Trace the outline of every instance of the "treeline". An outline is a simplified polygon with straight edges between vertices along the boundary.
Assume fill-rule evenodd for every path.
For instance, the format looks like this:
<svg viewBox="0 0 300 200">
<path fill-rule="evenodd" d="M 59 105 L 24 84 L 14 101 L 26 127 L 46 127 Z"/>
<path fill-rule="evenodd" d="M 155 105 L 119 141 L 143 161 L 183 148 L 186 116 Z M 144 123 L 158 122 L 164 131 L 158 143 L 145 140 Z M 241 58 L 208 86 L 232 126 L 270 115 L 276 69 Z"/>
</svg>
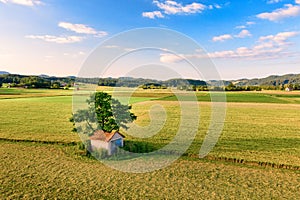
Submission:
<svg viewBox="0 0 300 200">
<path fill-rule="evenodd" d="M 273 90 L 300 90 L 300 75 L 295 75 L 273 76 L 262 79 L 253 79 L 251 80 L 243 79 L 236 81 L 207 81 L 188 79 L 172 79 L 163 81 L 159 80 L 127 77 L 115 78 L 87 78 L 65 77 L 50 77 L 45 75 L 41 76 L 31 76 L 8 74 L 0 74 L 0 87 L 13 87 L 36 88 L 52 88 L 54 89 L 63 88 L 67 89 L 77 83 L 95 84 L 100 86 L 121 87 L 139 87 L 145 89 L 165 89 L 170 87 L 189 91 L 250 91 Z M 271 80 L 272 77 L 276 80 Z"/>
<path fill-rule="evenodd" d="M 162 81 L 151 79 L 136 78 L 126 77 L 123 77 L 119 78 L 102 78 L 98 79 L 98 85 L 101 86 L 122 87 L 140 87 L 146 89 L 151 89 L 160 88 L 164 89 L 168 87 L 179 87 L 200 86 L 205 86 L 206 82 L 205 81 L 189 79 L 172 79 L 164 81 Z"/>
<path fill-rule="evenodd" d="M 51 88 L 55 89 L 64 88 L 66 89 L 74 85 L 75 80 L 74 78 L 64 77 L 63 78 L 57 77 L 50 77 L 30 76 L 21 75 L 7 74 L 2 74 L 4 75 L 0 75 L 0 87 L 14 87 L 35 88 Z"/>
<path fill-rule="evenodd" d="M 222 86 L 194 86 L 184 87 L 178 88 L 178 89 L 190 91 L 261 91 L 263 88 L 259 86 L 236 86 L 231 83 L 229 85 L 221 87 Z"/>
<path fill-rule="evenodd" d="M 264 78 L 257 79 L 259 78 L 251 79 L 242 79 L 233 81 L 236 85 L 241 86 L 253 85 L 265 87 L 269 87 L 270 86 L 276 89 L 280 89 L 279 90 L 286 86 L 290 84 L 295 85 L 299 85 L 300 81 L 300 74 L 285 74 L 287 75 L 277 76 L 274 75 Z"/>
<path fill-rule="evenodd" d="M 272 90 L 288 90 L 286 91 L 300 90 L 300 84 L 296 83 L 297 84 L 287 84 L 276 86 L 265 85 L 259 86 L 243 86 L 235 85 L 232 83 L 230 83 L 226 86 L 221 87 L 219 86 L 192 86 L 185 88 L 180 88 L 180 89 L 192 91 L 253 91 Z"/>
<path fill-rule="evenodd" d="M 148 84 L 144 84 L 140 86 L 139 87 L 143 89 L 167 89 L 167 86 L 155 83 L 146 83 Z"/>
<path fill-rule="evenodd" d="M 99 86 L 122 87 L 137 87 L 145 89 L 164 89 L 174 87 L 181 90 L 192 91 L 250 91 L 273 90 L 286 90 L 287 88 L 290 90 L 300 90 L 300 87 L 298 83 L 294 84 L 290 84 L 270 85 L 242 85 L 238 82 L 235 84 L 229 81 L 209 81 L 207 82 L 199 80 L 187 79 L 172 79 L 164 81 L 160 81 L 152 79 L 133 78 L 127 77 L 120 78 L 103 78 L 92 80 L 97 81 Z"/>
<path fill-rule="evenodd" d="M 235 85 L 232 83 L 231 83 L 227 86 L 225 88 L 226 91 L 253 91 L 270 90 L 286 90 L 290 91 L 295 90 L 300 90 L 300 81 L 299 83 L 291 84 L 292 83 L 287 84 L 273 85 L 269 85 L 251 86 L 243 86 Z"/>
<path fill-rule="evenodd" d="M 7 87 L 14 87 L 37 88 L 63 88 L 61 87 L 67 88 L 73 86 L 75 82 L 77 83 L 96 84 L 100 86 L 121 87 L 141 87 L 145 89 L 159 89 L 157 88 L 165 89 L 169 87 L 187 88 L 191 86 L 205 86 L 206 82 L 200 80 L 184 79 L 172 79 L 165 81 L 161 81 L 152 79 L 134 78 L 129 77 L 113 78 L 91 78 L 59 77 L 37 76 L 32 76 L 9 74 L 2 74 L 0 77 L 0 87 L 4 86 Z"/>
</svg>

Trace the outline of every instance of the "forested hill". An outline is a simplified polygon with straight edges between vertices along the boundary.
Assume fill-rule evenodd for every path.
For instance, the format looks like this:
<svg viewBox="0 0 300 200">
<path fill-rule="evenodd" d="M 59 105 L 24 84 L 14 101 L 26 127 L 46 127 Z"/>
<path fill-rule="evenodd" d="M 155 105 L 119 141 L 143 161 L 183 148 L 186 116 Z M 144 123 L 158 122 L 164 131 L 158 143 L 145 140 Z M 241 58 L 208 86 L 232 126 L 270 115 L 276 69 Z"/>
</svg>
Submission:
<svg viewBox="0 0 300 200">
<path fill-rule="evenodd" d="M 281 89 L 290 85 L 297 85 L 297 88 L 300 84 L 300 74 L 290 74 L 279 76 L 274 75 L 265 78 L 255 79 L 245 79 L 220 81 L 212 80 L 206 82 L 201 80 L 185 79 L 172 79 L 163 81 L 159 80 L 127 77 L 113 78 L 77 78 L 73 76 L 65 77 L 59 77 L 43 75 L 38 76 L 16 75 L 7 73 L 9 72 L 0 71 L 0 86 L 7 85 L 11 87 L 53 88 L 70 87 L 76 82 L 84 83 L 97 84 L 100 86 L 110 86 L 114 87 L 118 86 L 123 87 L 141 87 L 150 88 L 171 87 L 190 88 L 191 86 L 198 87 L 203 87 L 209 86 L 216 87 L 229 86 L 241 87 L 254 86 L 264 86 L 264 89 Z"/>
<path fill-rule="evenodd" d="M 120 78 L 100 78 L 98 84 L 100 86 L 116 86 L 135 87 L 143 86 L 146 87 L 150 86 L 159 87 L 159 86 L 166 87 L 176 87 L 193 85 L 194 86 L 205 86 L 207 83 L 205 81 L 189 79 L 172 79 L 164 81 L 157 80 L 151 79 L 136 78 L 126 77 L 122 77 Z"/>
<path fill-rule="evenodd" d="M 236 85 L 241 86 L 277 86 L 289 84 L 300 84 L 300 74 L 289 74 L 280 76 L 273 75 L 265 78 L 257 79 L 243 79 L 231 81 Z"/>
<path fill-rule="evenodd" d="M 73 77 L 73 79 L 69 77 L 53 77 L 55 76 L 50 77 L 46 75 L 35 76 L 21 75 L 5 73 L 1 74 L 0 75 L 0 87 L 15 87 L 36 88 L 51 88 L 56 89 L 63 88 L 67 88 L 71 87 L 74 83 L 75 79 Z"/>
<path fill-rule="evenodd" d="M 215 86 L 223 86 L 223 85 L 227 86 L 231 83 L 237 86 L 279 86 L 291 84 L 300 84 L 300 74 L 289 74 L 285 75 L 279 76 L 274 75 L 264 78 L 249 79 L 227 80 L 219 81 L 215 80 L 211 80 L 206 82 L 200 80 L 186 79 L 172 79 L 164 81 L 160 81 L 152 79 L 133 78 L 129 77 L 113 78 L 88 79 L 82 78 L 78 78 L 78 80 L 83 82 L 90 83 L 96 83 L 98 80 L 98 85 L 105 86 L 122 86 L 135 87 L 141 85 L 150 83 L 163 85 L 169 87 L 176 87 L 187 84 L 191 85 L 200 86 L 206 85 Z"/>
</svg>

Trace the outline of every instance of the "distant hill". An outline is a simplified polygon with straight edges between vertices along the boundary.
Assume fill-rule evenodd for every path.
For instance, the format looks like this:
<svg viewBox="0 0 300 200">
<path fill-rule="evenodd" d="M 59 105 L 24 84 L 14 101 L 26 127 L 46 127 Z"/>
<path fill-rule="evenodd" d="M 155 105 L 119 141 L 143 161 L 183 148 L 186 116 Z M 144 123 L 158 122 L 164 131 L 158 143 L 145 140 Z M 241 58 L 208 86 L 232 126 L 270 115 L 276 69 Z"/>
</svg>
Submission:
<svg viewBox="0 0 300 200">
<path fill-rule="evenodd" d="M 161 86 L 172 87 L 191 86 L 189 85 L 198 86 L 205 86 L 206 82 L 200 80 L 186 79 L 171 79 L 164 81 L 163 81 L 152 79 L 135 78 L 129 77 L 122 77 L 118 78 L 105 78 L 95 79 L 95 84 L 97 84 L 101 86 L 109 86 L 134 87 L 138 87 L 144 85 L 152 85 L 156 86 L 160 85 Z M 92 79 L 85 80 L 84 78 L 78 78 L 77 80 L 80 82 L 84 82 L 89 81 L 89 83 Z"/>
<path fill-rule="evenodd" d="M 219 80 L 211 80 L 207 81 L 207 84 L 211 86 L 218 86 L 216 87 L 226 86 L 230 84 L 232 81 L 234 84 L 234 81 Z"/>
<path fill-rule="evenodd" d="M 5 71 L 0 71 L 0 75 L 7 74 L 11 74 L 9 72 Z"/>
<path fill-rule="evenodd" d="M 288 84 L 300 84 L 300 74 L 287 74 L 285 75 L 280 76 L 276 75 L 272 75 L 268 77 L 257 79 L 259 78 L 253 79 L 241 79 L 233 81 L 232 81 L 235 85 L 242 86 L 278 86 Z"/>
<path fill-rule="evenodd" d="M 152 79 L 137 78 L 129 77 L 125 77 L 113 78 L 109 77 L 105 78 L 79 78 L 75 79 L 79 82 L 97 84 L 101 86 L 117 86 L 136 87 L 142 85 L 151 83 L 163 85 L 169 87 L 177 87 L 189 85 L 200 86 L 205 86 L 205 85 L 217 87 L 227 86 L 232 83 L 236 86 L 270 86 L 275 87 L 284 85 L 289 84 L 296 84 L 300 85 L 300 74 L 289 74 L 281 76 L 274 75 L 264 78 L 245 79 L 231 80 L 211 80 L 207 81 L 188 79 L 171 79 L 163 81 Z"/>
<path fill-rule="evenodd" d="M 16 87 L 37 88 L 53 88 L 57 89 L 62 88 L 68 88 L 72 86 L 74 84 L 75 80 L 67 77 L 50 77 L 46 75 L 34 76 L 36 75 L 29 75 L 9 74 L 0 74 L 0 85 L 7 84 L 11 87 Z"/>
<path fill-rule="evenodd" d="M 105 78 L 85 78 L 72 76 L 64 77 L 60 77 L 50 76 L 43 74 L 38 76 L 18 75 L 11 74 L 5 71 L 0 71 L 0 83 L 15 83 L 17 87 L 22 85 L 21 83 L 27 82 L 31 80 L 38 80 L 43 83 L 47 83 L 50 88 L 49 84 L 52 83 L 58 82 L 64 85 L 66 84 L 70 85 L 75 82 L 87 83 L 92 84 L 97 84 L 101 86 L 110 86 L 114 87 L 117 86 L 130 87 L 149 86 L 147 85 L 170 87 L 188 88 L 189 89 L 197 87 L 208 87 L 212 86 L 218 88 L 218 87 L 229 86 L 229 85 L 238 87 L 247 86 L 253 86 L 255 87 L 260 86 L 264 88 L 274 89 L 278 88 L 291 84 L 299 86 L 300 84 L 300 74 L 288 74 L 280 76 L 276 75 L 269 76 L 265 78 L 244 79 L 232 80 L 211 80 L 207 81 L 190 79 L 186 79 L 176 78 L 162 81 L 162 80 L 127 77 L 113 78 L 109 77 Z M 22 82 L 21 79 L 25 79 Z"/>
<path fill-rule="evenodd" d="M 45 74 L 41 74 L 40 76 L 39 74 L 39 77 L 43 78 L 47 78 L 51 77 Z"/>
<path fill-rule="evenodd" d="M 246 79 L 228 80 L 222 80 L 224 81 L 216 80 L 211 80 L 207 81 L 207 84 L 213 86 L 220 86 L 224 85 L 227 86 L 231 83 L 232 83 L 237 86 L 277 86 L 289 84 L 300 84 L 300 74 L 287 74 L 285 75 L 280 75 L 282 76 L 277 75 L 273 75 L 263 78 Z"/>
</svg>

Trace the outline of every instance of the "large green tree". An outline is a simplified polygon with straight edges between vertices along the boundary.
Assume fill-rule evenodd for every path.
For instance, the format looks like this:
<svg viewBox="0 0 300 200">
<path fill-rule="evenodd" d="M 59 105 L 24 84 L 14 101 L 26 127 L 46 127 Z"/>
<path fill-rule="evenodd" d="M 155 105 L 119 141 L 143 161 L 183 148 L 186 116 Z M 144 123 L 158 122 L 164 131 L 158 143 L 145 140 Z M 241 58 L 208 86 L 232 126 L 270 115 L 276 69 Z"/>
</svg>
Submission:
<svg viewBox="0 0 300 200">
<path fill-rule="evenodd" d="M 90 96 L 90 97 L 87 101 L 88 105 L 89 105 L 87 109 L 78 110 L 73 116 L 71 120 L 72 122 L 76 123 L 78 132 L 83 133 L 90 135 L 96 130 L 100 129 L 109 132 L 113 130 L 118 130 L 121 128 L 128 129 L 127 124 L 133 122 L 137 118 L 134 114 L 130 112 L 131 106 L 121 104 L 118 100 L 112 98 L 112 96 L 104 92 L 97 92 Z"/>
</svg>

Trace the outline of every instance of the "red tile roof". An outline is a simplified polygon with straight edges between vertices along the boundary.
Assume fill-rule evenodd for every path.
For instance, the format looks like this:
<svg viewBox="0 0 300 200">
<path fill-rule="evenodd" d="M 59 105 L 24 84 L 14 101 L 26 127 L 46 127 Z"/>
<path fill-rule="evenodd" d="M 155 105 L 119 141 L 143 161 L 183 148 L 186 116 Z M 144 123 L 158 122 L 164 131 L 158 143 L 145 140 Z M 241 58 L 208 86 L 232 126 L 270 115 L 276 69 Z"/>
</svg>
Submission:
<svg viewBox="0 0 300 200">
<path fill-rule="evenodd" d="M 92 140 L 99 140 L 109 142 L 116 133 L 117 133 L 123 137 L 124 138 L 126 137 L 117 131 L 109 133 L 107 132 L 105 132 L 102 130 L 97 130 L 97 132 L 96 130 L 92 136 L 90 136 L 91 141 Z"/>
</svg>

